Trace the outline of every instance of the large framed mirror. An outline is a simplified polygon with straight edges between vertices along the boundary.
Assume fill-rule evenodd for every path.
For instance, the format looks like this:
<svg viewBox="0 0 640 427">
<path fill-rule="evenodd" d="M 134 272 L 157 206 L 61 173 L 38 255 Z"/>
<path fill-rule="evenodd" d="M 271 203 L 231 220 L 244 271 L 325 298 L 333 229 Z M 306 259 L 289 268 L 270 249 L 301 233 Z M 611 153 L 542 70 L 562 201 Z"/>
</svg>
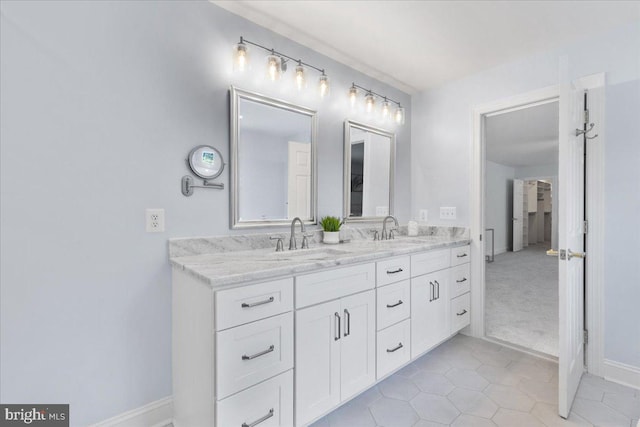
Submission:
<svg viewBox="0 0 640 427">
<path fill-rule="evenodd" d="M 344 215 L 347 221 L 368 221 L 379 220 L 393 213 L 394 172 L 395 160 L 395 134 L 387 131 L 352 121 L 346 120 L 344 126 Z"/>
<path fill-rule="evenodd" d="M 305 224 L 315 224 L 317 220 L 317 170 L 316 149 L 317 115 L 314 110 L 233 87 L 230 88 L 231 123 L 230 142 L 231 190 L 231 228 L 237 228 L 285 225 L 298 216 Z"/>
</svg>

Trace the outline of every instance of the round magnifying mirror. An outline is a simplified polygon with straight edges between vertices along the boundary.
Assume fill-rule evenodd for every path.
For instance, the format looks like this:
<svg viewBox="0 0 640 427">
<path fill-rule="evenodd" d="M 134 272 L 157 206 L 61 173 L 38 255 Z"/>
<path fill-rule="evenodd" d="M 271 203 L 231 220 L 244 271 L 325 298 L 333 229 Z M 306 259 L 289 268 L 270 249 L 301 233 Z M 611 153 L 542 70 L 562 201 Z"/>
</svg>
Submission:
<svg viewBox="0 0 640 427">
<path fill-rule="evenodd" d="M 189 165 L 194 174 L 203 179 L 212 179 L 218 177 L 222 172 L 224 168 L 224 164 L 222 156 L 218 150 L 210 146 L 203 145 L 193 148 L 190 152 L 188 158 Z"/>
</svg>

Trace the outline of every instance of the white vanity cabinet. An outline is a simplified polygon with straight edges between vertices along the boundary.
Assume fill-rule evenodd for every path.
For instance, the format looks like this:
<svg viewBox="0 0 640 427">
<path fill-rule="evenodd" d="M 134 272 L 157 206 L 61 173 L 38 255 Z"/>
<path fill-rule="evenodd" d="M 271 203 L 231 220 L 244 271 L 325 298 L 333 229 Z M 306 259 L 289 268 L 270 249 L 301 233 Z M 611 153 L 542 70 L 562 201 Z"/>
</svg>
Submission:
<svg viewBox="0 0 640 427">
<path fill-rule="evenodd" d="M 470 291 L 471 287 L 470 278 L 470 246 L 468 245 L 451 249 L 451 258 L 453 266 L 450 271 L 450 330 L 450 334 L 454 334 L 463 328 L 470 324 Z"/>
<path fill-rule="evenodd" d="M 416 277 L 411 279 L 412 307 L 411 305 L 412 337 L 411 343 L 412 351 L 412 357 L 416 357 L 428 350 L 449 336 L 449 302 L 448 293 L 449 273 L 448 268 Z"/>
<path fill-rule="evenodd" d="M 356 288 L 365 287 L 369 290 L 297 310 L 295 339 L 296 357 L 295 382 L 296 396 L 295 402 L 297 426 L 305 425 L 371 385 L 375 382 L 375 354 L 376 322 L 375 285 L 375 276 L 367 273 L 375 271 L 372 264 L 361 266 L 355 266 L 302 276 L 296 282 L 296 298 L 300 297 L 300 301 L 310 301 L 307 292 L 317 295 L 316 285 L 346 281 L 351 283 L 343 292 L 351 292 L 354 288 L 353 278 L 360 281 Z M 329 284 L 328 293 L 336 297 L 334 289 Z"/>
</svg>

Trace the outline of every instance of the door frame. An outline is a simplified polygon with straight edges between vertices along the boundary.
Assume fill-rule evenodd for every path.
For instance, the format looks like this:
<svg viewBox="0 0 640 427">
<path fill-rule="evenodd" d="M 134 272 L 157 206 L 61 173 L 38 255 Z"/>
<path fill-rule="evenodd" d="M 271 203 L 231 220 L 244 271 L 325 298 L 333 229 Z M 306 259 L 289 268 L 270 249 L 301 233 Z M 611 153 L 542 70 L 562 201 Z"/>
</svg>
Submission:
<svg viewBox="0 0 640 427">
<path fill-rule="evenodd" d="M 599 73 L 575 80 L 577 87 L 585 89 L 600 89 L 594 97 L 590 99 L 590 120 L 596 124 L 599 136 L 596 143 L 588 144 L 587 168 L 586 172 L 587 186 L 587 218 L 589 218 L 589 231 L 587 235 L 587 243 L 588 259 L 586 271 L 587 288 L 585 309 L 586 313 L 585 325 L 589 333 L 589 343 L 587 347 L 586 362 L 587 371 L 598 376 L 604 376 L 604 146 L 605 140 L 604 103 L 605 73 Z M 470 209 L 471 265 L 471 323 L 469 329 L 470 336 L 485 338 L 485 242 L 480 239 L 485 235 L 485 192 L 486 178 L 485 163 L 486 159 L 484 133 L 484 118 L 492 113 L 514 111 L 559 100 L 559 85 L 554 85 L 473 107 L 471 112 L 472 116 L 472 155 L 470 181 Z"/>
</svg>

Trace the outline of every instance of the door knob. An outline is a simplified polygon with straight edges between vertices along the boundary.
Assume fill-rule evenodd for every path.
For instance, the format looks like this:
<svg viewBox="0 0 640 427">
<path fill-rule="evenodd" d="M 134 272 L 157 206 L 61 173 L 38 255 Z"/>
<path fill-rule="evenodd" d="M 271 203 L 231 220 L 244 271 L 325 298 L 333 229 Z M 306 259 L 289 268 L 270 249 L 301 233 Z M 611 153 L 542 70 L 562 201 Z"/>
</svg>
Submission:
<svg viewBox="0 0 640 427">
<path fill-rule="evenodd" d="M 582 258 L 582 259 L 586 258 L 586 253 L 582 252 L 572 252 L 569 248 L 567 251 L 567 259 L 576 258 Z"/>
<path fill-rule="evenodd" d="M 546 251 L 546 255 L 549 256 L 555 257 L 559 256 L 559 251 L 552 249 L 550 249 Z"/>
</svg>

